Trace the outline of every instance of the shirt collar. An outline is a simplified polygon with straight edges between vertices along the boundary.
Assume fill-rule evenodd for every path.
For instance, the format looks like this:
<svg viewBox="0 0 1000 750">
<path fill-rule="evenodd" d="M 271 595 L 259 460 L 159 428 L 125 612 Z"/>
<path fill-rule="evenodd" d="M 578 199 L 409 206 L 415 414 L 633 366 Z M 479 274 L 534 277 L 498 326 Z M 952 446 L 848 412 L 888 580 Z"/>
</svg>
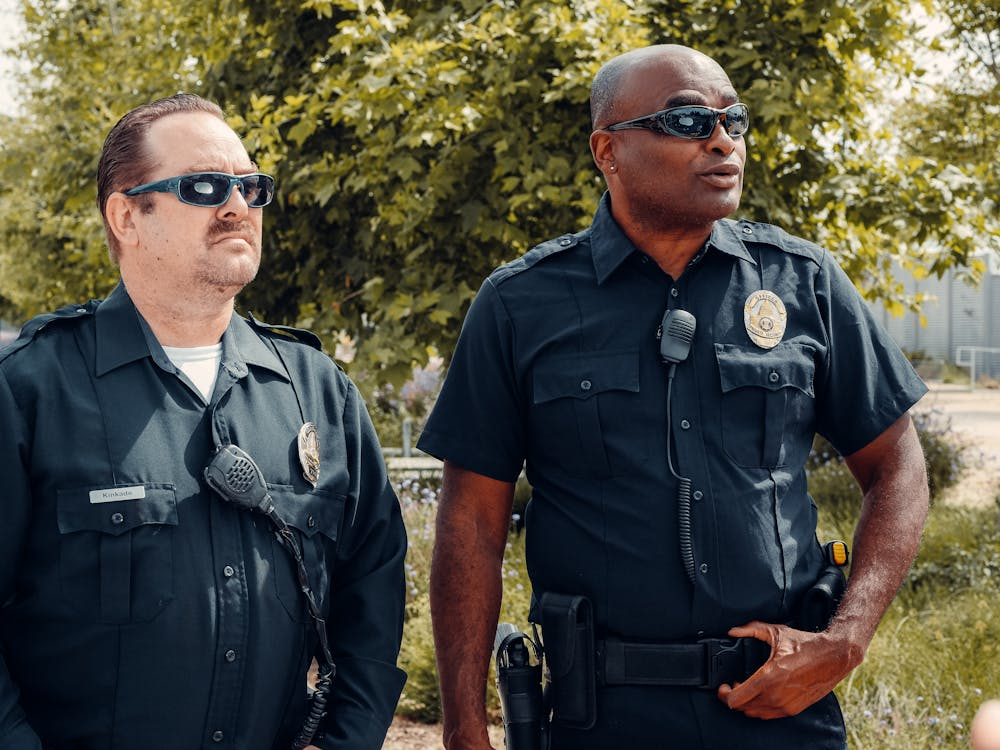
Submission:
<svg viewBox="0 0 1000 750">
<path fill-rule="evenodd" d="M 610 193 L 604 192 L 590 228 L 592 255 L 598 285 L 602 284 L 629 256 L 639 251 L 623 231 L 612 216 Z"/>
<path fill-rule="evenodd" d="M 238 377 L 246 374 L 248 365 L 267 369 L 285 380 L 291 381 L 287 371 L 279 357 L 261 338 L 252 328 L 249 323 L 234 312 L 223 338 L 222 366 Z"/>
<path fill-rule="evenodd" d="M 602 284 L 629 256 L 640 251 L 627 236 L 612 216 L 610 195 L 606 192 L 601 200 L 590 228 L 592 255 L 598 284 Z M 716 222 L 707 244 L 724 253 L 756 265 L 756 262 L 743 241 L 741 228 L 745 223 L 725 219 Z"/>
<path fill-rule="evenodd" d="M 96 376 L 100 377 L 114 369 L 150 355 L 150 350 L 145 333 L 140 323 L 140 316 L 121 281 L 115 289 L 97 308 L 95 315 L 96 337 Z"/>
<path fill-rule="evenodd" d="M 161 367 L 170 372 L 176 371 L 146 322 L 135 307 L 123 283 L 119 282 L 116 288 L 98 307 L 95 314 L 96 336 L 96 375 L 99 377 L 114 369 L 148 356 Z M 242 377 L 248 373 L 248 365 L 264 368 L 289 381 L 288 375 L 280 359 L 251 328 L 245 321 L 234 312 L 222 338 L 222 364 L 233 376 Z"/>
</svg>

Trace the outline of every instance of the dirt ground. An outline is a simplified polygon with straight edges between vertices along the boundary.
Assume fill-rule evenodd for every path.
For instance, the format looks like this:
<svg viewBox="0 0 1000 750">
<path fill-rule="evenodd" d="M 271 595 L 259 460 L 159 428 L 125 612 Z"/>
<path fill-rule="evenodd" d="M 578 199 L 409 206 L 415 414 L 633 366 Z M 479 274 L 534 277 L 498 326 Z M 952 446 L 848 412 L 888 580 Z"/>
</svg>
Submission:
<svg viewBox="0 0 1000 750">
<path fill-rule="evenodd" d="M 917 405 L 917 411 L 939 411 L 950 420 L 952 429 L 973 448 L 970 464 L 959 483 L 948 491 L 943 499 L 946 502 L 977 505 L 992 503 L 1000 494 L 1000 391 L 980 388 L 971 391 L 966 387 L 929 383 L 931 390 Z M 441 750 L 441 725 L 417 724 L 397 717 L 388 734 L 382 750 Z M 500 750 L 504 747 L 502 727 L 492 727 L 491 738 L 494 747 Z"/>
<path fill-rule="evenodd" d="M 442 738 L 442 729 L 440 725 L 419 724 L 397 717 L 391 726 L 382 750 L 439 750 L 443 749 Z M 502 727 L 490 727 L 490 738 L 493 746 L 499 750 L 504 748 L 504 735 Z"/>
</svg>

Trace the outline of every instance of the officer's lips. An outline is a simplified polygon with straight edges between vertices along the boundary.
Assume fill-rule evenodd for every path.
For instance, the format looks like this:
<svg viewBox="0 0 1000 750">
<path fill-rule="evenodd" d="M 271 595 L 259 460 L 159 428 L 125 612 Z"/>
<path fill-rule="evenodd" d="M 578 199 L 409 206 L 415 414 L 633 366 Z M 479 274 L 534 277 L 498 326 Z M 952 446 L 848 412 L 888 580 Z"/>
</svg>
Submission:
<svg viewBox="0 0 1000 750">
<path fill-rule="evenodd" d="M 238 243 L 243 244 L 252 248 L 256 247 L 253 237 L 249 234 L 237 232 L 238 233 L 228 233 L 219 235 L 212 238 L 212 243 L 218 245 Z"/>
<path fill-rule="evenodd" d="M 742 169 L 741 165 L 731 162 L 727 162 L 712 167 L 709 169 L 698 173 L 698 176 L 711 185 L 716 187 L 728 189 L 739 186 Z"/>
</svg>

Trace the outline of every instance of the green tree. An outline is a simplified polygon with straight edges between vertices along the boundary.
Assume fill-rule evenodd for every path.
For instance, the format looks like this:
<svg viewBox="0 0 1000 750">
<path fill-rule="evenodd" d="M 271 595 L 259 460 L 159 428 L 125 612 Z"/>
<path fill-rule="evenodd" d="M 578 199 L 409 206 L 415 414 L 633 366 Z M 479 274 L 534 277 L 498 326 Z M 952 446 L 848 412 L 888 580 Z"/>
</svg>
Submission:
<svg viewBox="0 0 1000 750">
<path fill-rule="evenodd" d="M 907 158 L 924 160 L 951 174 L 955 183 L 961 185 L 961 198 L 942 204 L 942 222 L 952 225 L 954 233 L 969 233 L 981 249 L 1000 253 L 1000 126 L 1000 0 L 941 0 L 935 7 L 944 30 L 934 41 L 934 47 L 948 53 L 950 59 L 955 61 L 955 69 L 946 77 L 917 90 L 917 103 L 908 114 L 910 135 L 904 141 Z M 982 263 L 970 267 L 973 277 L 982 272 Z M 963 214 L 953 215 L 955 203 Z"/>
<path fill-rule="evenodd" d="M 93 174 L 102 136 L 122 112 L 144 100 L 185 88 L 221 102 L 260 165 L 279 179 L 279 199 L 265 214 L 266 256 L 260 279 L 241 296 L 241 304 L 269 320 L 307 325 L 328 338 L 347 330 L 358 340 L 357 365 L 375 382 L 400 381 L 431 346 L 449 352 L 468 303 L 486 272 L 545 238 L 586 226 L 604 187 L 587 151 L 589 82 L 601 64 L 622 51 L 652 42 L 679 42 L 700 48 L 722 62 L 753 111 L 746 198 L 741 213 L 826 242 L 866 292 L 905 303 L 887 271 L 894 260 L 937 270 L 968 263 L 978 234 L 990 228 L 977 209 L 974 181 L 962 163 L 946 164 L 900 147 L 900 128 L 872 128 L 872 114 L 886 84 L 918 75 L 907 47 L 909 1 L 812 0 L 632 0 L 385 2 L 366 0 L 278 0 L 265 4 L 234 0 L 210 7 L 185 0 L 109 0 L 67 4 L 54 0 L 25 0 L 28 39 L 18 53 L 30 63 L 23 114 L 0 125 L 0 300 L 17 318 L 83 296 L 105 294 L 116 275 L 106 262 L 100 221 L 93 207 Z M 946 249 L 931 260 L 923 248 L 932 239 Z"/>
</svg>

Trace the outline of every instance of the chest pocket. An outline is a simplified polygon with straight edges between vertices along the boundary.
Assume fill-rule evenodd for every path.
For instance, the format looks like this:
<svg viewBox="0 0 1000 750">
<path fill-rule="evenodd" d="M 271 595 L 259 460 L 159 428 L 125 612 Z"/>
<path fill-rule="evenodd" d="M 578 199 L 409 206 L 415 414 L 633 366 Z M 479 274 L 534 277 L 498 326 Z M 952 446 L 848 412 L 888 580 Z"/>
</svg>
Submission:
<svg viewBox="0 0 1000 750">
<path fill-rule="evenodd" d="M 59 490 L 57 494 L 57 517 L 60 534 L 60 578 L 63 595 L 81 615 L 93 621 L 112 624 L 150 621 L 173 600 L 173 532 L 178 523 L 175 490 L 171 484 L 146 484 L 115 488 L 80 488 Z M 114 492 L 141 497 L 105 502 L 91 502 L 95 498 L 112 497 Z"/>
<path fill-rule="evenodd" d="M 346 498 L 323 490 L 313 490 L 306 494 L 296 493 L 293 487 L 281 485 L 268 485 L 277 512 L 293 531 L 300 544 L 311 589 L 320 609 L 326 614 L 327 597 Z M 304 597 L 298 582 L 298 567 L 292 557 L 275 535 L 271 534 L 272 567 L 276 594 L 290 617 L 296 621 L 304 621 L 309 617 Z"/>
<path fill-rule="evenodd" d="M 774 468 L 785 465 L 788 448 L 792 439 L 808 432 L 810 441 L 815 409 L 813 384 L 815 369 L 812 347 L 791 342 L 782 342 L 770 350 L 727 344 L 715 343 L 722 393 L 722 442 L 727 455 L 738 465 L 745 467 Z"/>
<path fill-rule="evenodd" d="M 566 474 L 602 478 L 625 474 L 648 457 L 648 442 L 641 433 L 640 423 L 644 414 L 640 398 L 639 351 L 584 353 L 554 357 L 539 361 L 533 371 L 533 398 L 531 418 L 533 442 L 531 451 L 537 461 L 561 468 Z"/>
</svg>

